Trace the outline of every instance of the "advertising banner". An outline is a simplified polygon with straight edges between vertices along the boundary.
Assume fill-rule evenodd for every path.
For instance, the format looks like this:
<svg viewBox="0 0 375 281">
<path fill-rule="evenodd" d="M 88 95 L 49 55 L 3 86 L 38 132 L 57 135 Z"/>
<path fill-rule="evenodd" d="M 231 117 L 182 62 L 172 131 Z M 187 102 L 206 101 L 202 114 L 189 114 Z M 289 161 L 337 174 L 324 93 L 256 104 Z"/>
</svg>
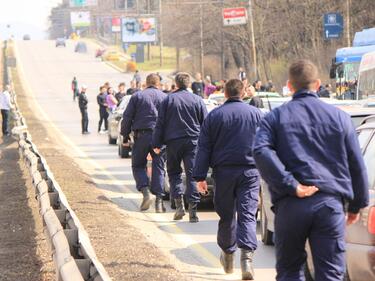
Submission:
<svg viewBox="0 0 375 281">
<path fill-rule="evenodd" d="M 122 36 L 122 41 L 125 43 L 143 43 L 154 42 L 157 40 L 156 23 L 156 18 L 122 18 L 121 22 Z"/>
<path fill-rule="evenodd" d="M 227 8 L 223 9 L 223 20 L 224 26 L 241 25 L 243 25 L 247 23 L 247 12 L 246 8 L 242 7 L 238 8 Z"/>
<path fill-rule="evenodd" d="M 90 16 L 90 12 L 88 11 L 81 11 L 79 12 L 71 12 L 71 23 L 72 27 L 89 27 L 91 23 Z"/>
</svg>

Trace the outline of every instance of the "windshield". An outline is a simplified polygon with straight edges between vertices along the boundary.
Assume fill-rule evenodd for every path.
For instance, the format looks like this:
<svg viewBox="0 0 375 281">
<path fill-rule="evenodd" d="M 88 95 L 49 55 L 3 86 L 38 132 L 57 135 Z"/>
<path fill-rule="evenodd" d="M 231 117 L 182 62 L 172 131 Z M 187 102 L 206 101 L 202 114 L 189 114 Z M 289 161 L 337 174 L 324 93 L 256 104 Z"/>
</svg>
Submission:
<svg viewBox="0 0 375 281">
<path fill-rule="evenodd" d="M 358 91 L 359 99 L 374 98 L 375 98 L 375 68 L 368 70 L 360 73 L 359 80 L 359 86 Z"/>
<path fill-rule="evenodd" d="M 349 81 L 353 82 L 357 80 L 359 75 L 358 76 L 359 70 L 360 62 L 346 62 L 348 63 L 344 63 L 344 76 L 345 77 L 341 78 L 341 82 L 349 82 Z M 336 82 L 340 82 L 340 78 L 338 78 Z M 336 76 L 339 77 L 338 75 Z"/>
<path fill-rule="evenodd" d="M 366 150 L 364 154 L 364 159 L 368 174 L 369 182 L 369 186 L 372 190 L 373 189 L 375 188 L 375 140 L 373 137 L 372 140 Z M 361 131 L 361 133 L 360 136 L 362 133 Z"/>
</svg>

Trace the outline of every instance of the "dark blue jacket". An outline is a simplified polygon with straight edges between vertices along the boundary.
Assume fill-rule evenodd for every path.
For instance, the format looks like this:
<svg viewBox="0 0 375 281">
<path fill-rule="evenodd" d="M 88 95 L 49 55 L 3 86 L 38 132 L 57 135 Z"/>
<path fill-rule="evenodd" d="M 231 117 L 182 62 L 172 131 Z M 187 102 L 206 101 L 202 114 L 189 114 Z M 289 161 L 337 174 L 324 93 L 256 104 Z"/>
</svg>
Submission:
<svg viewBox="0 0 375 281">
<path fill-rule="evenodd" d="M 263 120 L 256 136 L 254 147 L 254 157 L 258 168 L 264 180 L 268 183 L 273 204 L 285 196 L 295 196 L 298 183 L 306 185 L 313 185 L 319 188 L 320 192 L 334 195 L 349 200 L 349 211 L 355 213 L 368 204 L 368 181 L 367 174 L 356 133 L 349 115 L 339 109 L 320 100 L 315 92 L 300 91 L 293 95 L 292 101 L 271 111 Z"/>
<path fill-rule="evenodd" d="M 154 147 L 159 148 L 171 141 L 176 139 L 185 138 L 197 139 L 199 136 L 201 126 L 207 114 L 207 109 L 201 97 L 191 93 L 185 89 L 182 89 L 168 95 L 163 101 L 159 110 L 159 114 L 153 138 Z"/>
<path fill-rule="evenodd" d="M 193 172 L 193 176 L 198 182 L 206 178 L 209 166 L 213 168 L 215 173 L 215 168 L 232 166 L 255 168 L 255 163 L 252 151 L 256 130 L 260 123 L 263 114 L 260 110 L 237 99 L 230 99 L 221 106 L 211 111 L 208 115 L 203 124 L 198 143 L 198 152 Z"/>
<path fill-rule="evenodd" d="M 166 94 L 159 90 L 153 87 L 150 87 L 142 91 L 139 91 L 133 94 L 123 114 L 123 118 L 121 130 L 121 135 L 125 136 L 125 137 L 129 135 L 131 131 L 141 130 L 154 129 L 158 115 L 158 110 L 163 100 L 166 96 Z"/>
</svg>

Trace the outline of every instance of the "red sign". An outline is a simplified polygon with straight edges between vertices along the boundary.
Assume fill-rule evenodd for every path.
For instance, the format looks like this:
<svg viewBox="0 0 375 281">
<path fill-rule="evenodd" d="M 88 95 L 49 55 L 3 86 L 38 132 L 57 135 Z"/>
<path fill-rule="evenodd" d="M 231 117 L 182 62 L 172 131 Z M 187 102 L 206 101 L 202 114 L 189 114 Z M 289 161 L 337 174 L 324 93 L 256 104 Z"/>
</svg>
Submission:
<svg viewBox="0 0 375 281">
<path fill-rule="evenodd" d="M 121 30 L 121 18 L 112 18 L 112 32 L 120 32 Z"/>
<path fill-rule="evenodd" d="M 235 25 L 239 25 L 246 24 L 247 22 L 247 12 L 246 8 L 242 7 L 238 8 L 227 8 L 223 9 L 223 21 L 225 26 Z"/>
</svg>

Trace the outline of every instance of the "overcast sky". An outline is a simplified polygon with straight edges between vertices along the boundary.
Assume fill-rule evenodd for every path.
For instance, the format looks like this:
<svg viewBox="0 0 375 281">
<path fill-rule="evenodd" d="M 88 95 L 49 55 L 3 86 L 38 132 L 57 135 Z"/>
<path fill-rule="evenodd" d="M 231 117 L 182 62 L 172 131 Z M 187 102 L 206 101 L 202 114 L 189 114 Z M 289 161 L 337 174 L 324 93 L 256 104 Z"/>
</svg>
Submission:
<svg viewBox="0 0 375 281">
<path fill-rule="evenodd" d="M 48 16 L 50 13 L 50 9 L 62 1 L 60 0 L 0 0 L 0 38 L 8 37 L 7 30 L 13 34 L 18 38 L 24 34 L 30 34 L 38 39 L 43 36 L 43 32 L 48 28 Z M 7 23 L 11 25 L 10 30 L 6 28 Z"/>
</svg>

